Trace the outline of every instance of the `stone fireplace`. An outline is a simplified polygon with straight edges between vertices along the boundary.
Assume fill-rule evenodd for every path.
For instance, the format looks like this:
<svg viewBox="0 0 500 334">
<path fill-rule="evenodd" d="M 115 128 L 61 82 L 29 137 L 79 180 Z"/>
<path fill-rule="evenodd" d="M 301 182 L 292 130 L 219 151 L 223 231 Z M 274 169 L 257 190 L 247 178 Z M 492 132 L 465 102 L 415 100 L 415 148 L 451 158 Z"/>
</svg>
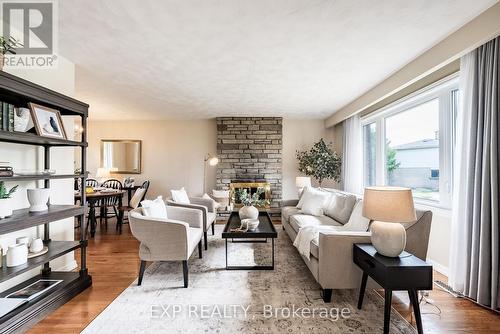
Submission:
<svg viewBox="0 0 500 334">
<path fill-rule="evenodd" d="M 265 185 L 266 189 L 264 196 L 270 201 L 269 210 L 273 213 L 278 213 L 282 194 L 282 118 L 278 117 L 218 117 L 217 121 L 217 155 L 219 159 L 216 184 L 217 189 L 234 191 L 236 185 L 256 189 L 255 185 Z"/>
</svg>

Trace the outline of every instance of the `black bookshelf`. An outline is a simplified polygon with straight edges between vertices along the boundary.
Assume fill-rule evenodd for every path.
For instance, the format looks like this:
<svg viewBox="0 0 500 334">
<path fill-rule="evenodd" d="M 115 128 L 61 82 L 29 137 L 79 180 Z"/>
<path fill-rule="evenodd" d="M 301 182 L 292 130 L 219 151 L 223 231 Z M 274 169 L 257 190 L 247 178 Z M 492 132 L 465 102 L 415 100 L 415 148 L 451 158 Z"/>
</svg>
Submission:
<svg viewBox="0 0 500 334">
<path fill-rule="evenodd" d="M 47 211 L 34 213 L 30 213 L 28 209 L 15 210 L 12 216 L 0 220 L 0 235 L 13 232 L 40 225 L 44 227 L 43 240 L 48 249 L 47 253 L 37 257 L 29 259 L 26 264 L 10 268 L 4 267 L 0 269 L 0 282 L 6 281 L 30 270 L 40 267 L 40 274 L 25 281 L 6 291 L 0 293 L 0 297 L 4 297 L 10 293 L 22 288 L 42 278 L 63 280 L 56 287 L 0 318 L 0 333 L 12 333 L 23 332 L 92 284 L 92 280 L 87 270 L 86 259 L 87 240 L 85 233 L 85 190 L 83 186 L 80 193 L 82 200 L 80 205 L 50 205 Z M 75 116 L 80 117 L 83 131 L 80 141 L 41 137 L 33 133 L 28 133 L 0 131 L 0 143 L 10 143 L 14 144 L 38 146 L 43 148 L 44 158 L 44 169 L 50 169 L 50 155 L 52 147 L 70 147 L 81 148 L 81 170 L 86 170 L 87 128 L 88 105 L 84 103 L 10 74 L 0 71 L 0 101 L 9 103 L 19 107 L 27 107 L 29 101 L 59 110 L 63 116 Z M 81 224 L 79 240 L 73 241 L 58 241 L 50 239 L 50 224 L 59 220 L 77 216 L 81 218 Z M 80 179 L 84 185 L 88 174 L 82 174 L 26 175 L 16 175 L 9 177 L 0 177 L 0 181 L 29 181 L 38 180 L 43 181 L 44 187 L 49 188 L 52 180 L 65 179 Z M 80 248 L 80 269 L 76 272 L 55 272 L 51 270 L 50 261 Z"/>
</svg>

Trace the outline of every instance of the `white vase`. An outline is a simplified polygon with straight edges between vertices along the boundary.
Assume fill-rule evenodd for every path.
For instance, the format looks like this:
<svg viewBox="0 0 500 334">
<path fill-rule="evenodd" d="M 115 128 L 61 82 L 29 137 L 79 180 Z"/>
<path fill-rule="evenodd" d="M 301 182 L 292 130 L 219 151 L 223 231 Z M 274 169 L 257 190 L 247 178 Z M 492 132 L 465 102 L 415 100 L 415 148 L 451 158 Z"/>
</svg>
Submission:
<svg viewBox="0 0 500 334">
<path fill-rule="evenodd" d="M 239 209 L 239 215 L 240 219 L 257 219 L 259 215 L 259 212 L 257 208 L 252 205 L 250 206 L 243 206 L 243 207 Z"/>
<path fill-rule="evenodd" d="M 26 244 L 22 243 L 20 244 L 12 245 L 8 247 L 6 261 L 7 267 L 13 267 L 21 265 L 26 263 L 27 261 L 28 251 L 28 247 Z"/>
<path fill-rule="evenodd" d="M 38 188 L 36 189 L 29 189 L 27 190 L 28 200 L 30 204 L 30 208 L 29 209 L 30 212 L 37 212 L 49 210 L 47 205 L 49 198 L 50 193 L 50 189 L 48 188 Z"/>
<path fill-rule="evenodd" d="M 7 199 L 0 199 L 0 219 L 2 219 L 11 216 L 13 212 L 11 200 L 10 198 L 5 198 Z"/>
</svg>

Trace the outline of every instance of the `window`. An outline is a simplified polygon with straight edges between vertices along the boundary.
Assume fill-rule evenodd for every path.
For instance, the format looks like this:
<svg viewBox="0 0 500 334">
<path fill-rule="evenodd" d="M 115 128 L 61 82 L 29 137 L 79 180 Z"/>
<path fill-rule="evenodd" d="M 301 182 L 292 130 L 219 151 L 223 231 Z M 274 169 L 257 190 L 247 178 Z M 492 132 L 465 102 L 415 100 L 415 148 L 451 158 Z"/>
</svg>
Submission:
<svg viewBox="0 0 500 334">
<path fill-rule="evenodd" d="M 446 207 L 451 207 L 452 149 L 454 138 L 454 120 L 456 115 L 458 100 L 458 78 L 453 78 L 427 88 L 406 99 L 401 100 L 374 114 L 362 119 L 363 133 L 363 150 L 364 154 L 363 169 L 365 186 L 378 184 L 382 185 L 401 186 L 412 188 L 415 200 L 419 202 Z"/>
</svg>

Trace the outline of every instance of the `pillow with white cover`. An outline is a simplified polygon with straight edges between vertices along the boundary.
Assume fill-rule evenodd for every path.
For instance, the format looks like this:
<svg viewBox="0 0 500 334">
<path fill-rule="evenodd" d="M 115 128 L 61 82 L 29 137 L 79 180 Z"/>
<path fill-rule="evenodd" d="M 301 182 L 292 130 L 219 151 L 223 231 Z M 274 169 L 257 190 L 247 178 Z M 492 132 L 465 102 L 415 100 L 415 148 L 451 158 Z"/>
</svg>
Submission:
<svg viewBox="0 0 500 334">
<path fill-rule="evenodd" d="M 190 201 L 186 191 L 184 187 L 180 188 L 182 189 L 176 190 L 171 190 L 172 198 L 174 202 L 182 204 L 190 204 Z"/>
<path fill-rule="evenodd" d="M 304 196 L 303 196 L 306 192 L 306 191 L 310 190 L 314 190 L 314 188 L 310 187 L 304 187 L 302 191 L 299 195 L 299 200 L 297 206 L 296 204 L 296 208 L 301 209 L 304 201 Z"/>
<path fill-rule="evenodd" d="M 229 198 L 230 191 L 228 190 L 212 190 L 212 196 L 214 196 L 216 198 Z"/>
<path fill-rule="evenodd" d="M 317 216 L 321 216 L 324 212 L 325 204 L 328 200 L 330 198 L 330 194 L 310 188 L 307 188 L 304 192 L 301 197 L 301 210 L 303 214 L 307 214 Z"/>
<path fill-rule="evenodd" d="M 363 200 L 358 200 L 355 205 L 350 217 L 348 221 L 344 226 L 343 224 L 343 228 L 348 231 L 368 231 L 368 228 L 370 223 L 370 219 L 366 218 L 362 215 L 363 204 Z"/>
<path fill-rule="evenodd" d="M 349 194 L 338 191 L 330 192 L 330 199 L 326 209 L 325 214 L 335 220 L 342 224 L 347 224 L 357 200 L 356 196 L 352 194 Z"/>
<path fill-rule="evenodd" d="M 211 197 L 206 193 L 202 196 L 202 198 L 207 199 L 209 199 L 213 201 L 214 205 L 214 209 L 216 210 L 222 205 L 219 203 Z"/>
<path fill-rule="evenodd" d="M 162 196 L 158 196 L 155 200 L 145 200 L 141 202 L 142 214 L 147 217 L 163 219 L 168 219 L 166 206 L 162 198 Z"/>
</svg>

